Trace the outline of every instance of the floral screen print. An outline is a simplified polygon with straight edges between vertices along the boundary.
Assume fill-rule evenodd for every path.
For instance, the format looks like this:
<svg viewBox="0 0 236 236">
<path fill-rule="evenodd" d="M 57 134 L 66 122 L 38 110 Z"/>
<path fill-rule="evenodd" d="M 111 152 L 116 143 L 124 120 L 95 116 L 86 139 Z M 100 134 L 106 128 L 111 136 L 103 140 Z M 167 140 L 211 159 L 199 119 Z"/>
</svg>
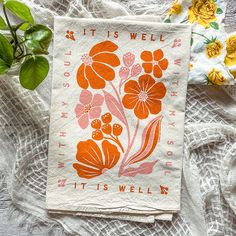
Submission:
<svg viewBox="0 0 236 236">
<path fill-rule="evenodd" d="M 189 23 L 193 24 L 193 29 L 191 44 L 191 56 L 190 65 L 189 84 L 226 85 L 235 84 L 236 72 L 236 34 L 228 35 L 225 31 L 223 22 L 226 10 L 226 0 L 174 0 L 165 20 L 166 23 Z"/>
<path fill-rule="evenodd" d="M 173 213 L 180 210 L 180 192 L 183 143 L 184 115 L 190 52 L 191 26 L 184 24 L 174 24 L 144 23 L 140 22 L 91 19 L 75 19 L 55 17 L 54 60 L 50 128 L 47 197 L 47 208 L 50 212 L 118 218 L 144 222 L 152 222 L 156 219 L 163 219 L 170 220 Z"/>
</svg>

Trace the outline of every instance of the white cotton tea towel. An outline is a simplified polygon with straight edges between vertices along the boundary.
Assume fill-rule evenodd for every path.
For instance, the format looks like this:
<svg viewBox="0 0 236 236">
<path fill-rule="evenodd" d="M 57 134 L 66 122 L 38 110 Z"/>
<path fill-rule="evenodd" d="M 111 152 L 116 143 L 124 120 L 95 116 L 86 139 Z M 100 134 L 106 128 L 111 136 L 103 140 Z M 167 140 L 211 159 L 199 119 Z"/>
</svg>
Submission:
<svg viewBox="0 0 236 236">
<path fill-rule="evenodd" d="M 171 220 L 172 214 L 180 210 L 180 197 L 185 105 L 190 51 L 191 25 L 142 22 L 93 19 L 76 19 L 55 17 L 53 80 L 50 126 L 47 195 L 47 208 L 50 212 L 124 219 L 145 222 L 152 222 L 156 219 Z"/>
</svg>

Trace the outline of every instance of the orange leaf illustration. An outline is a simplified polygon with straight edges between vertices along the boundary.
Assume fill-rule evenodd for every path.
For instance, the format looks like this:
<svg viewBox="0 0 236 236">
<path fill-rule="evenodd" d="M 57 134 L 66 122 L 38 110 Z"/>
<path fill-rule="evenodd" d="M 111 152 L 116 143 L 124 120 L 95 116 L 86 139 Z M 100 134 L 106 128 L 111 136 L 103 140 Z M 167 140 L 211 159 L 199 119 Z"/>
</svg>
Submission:
<svg viewBox="0 0 236 236">
<path fill-rule="evenodd" d="M 102 142 L 102 146 L 103 156 L 99 147 L 93 140 L 89 139 L 90 140 L 79 142 L 77 146 L 77 155 L 76 157 L 79 163 L 74 163 L 73 166 L 77 171 L 78 176 L 89 179 L 100 175 L 104 173 L 115 166 L 117 163 L 120 157 L 120 153 L 115 145 L 111 144 L 109 141 L 105 140 Z"/>
<path fill-rule="evenodd" d="M 150 121 L 148 125 L 144 128 L 142 136 L 142 143 L 140 149 L 133 155 L 129 158 L 127 160 L 125 164 L 125 166 L 139 162 L 147 158 L 151 155 L 155 148 L 159 139 L 161 131 L 161 121 L 163 117 L 164 116 L 159 116 Z"/>
</svg>

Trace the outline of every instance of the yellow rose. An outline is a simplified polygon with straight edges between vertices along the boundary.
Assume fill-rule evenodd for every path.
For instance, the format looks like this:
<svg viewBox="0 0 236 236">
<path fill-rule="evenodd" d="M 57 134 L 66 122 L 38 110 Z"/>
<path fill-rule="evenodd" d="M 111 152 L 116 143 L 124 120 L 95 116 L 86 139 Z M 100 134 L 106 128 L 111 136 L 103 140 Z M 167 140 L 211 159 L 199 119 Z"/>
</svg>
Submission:
<svg viewBox="0 0 236 236">
<path fill-rule="evenodd" d="M 220 71 L 213 68 L 208 74 L 208 84 L 217 85 L 223 85 L 225 81 L 225 78 Z"/>
<path fill-rule="evenodd" d="M 231 35 L 226 41 L 226 49 L 227 53 L 225 58 L 225 62 L 224 60 L 226 66 L 231 66 L 236 65 L 236 35 L 234 34 L 235 35 Z"/>
<path fill-rule="evenodd" d="M 223 50 L 223 46 L 219 40 L 214 40 L 216 41 L 207 44 L 206 49 L 206 53 L 209 58 L 214 58 L 220 55 L 221 53 L 222 48 Z"/>
<path fill-rule="evenodd" d="M 236 80 L 236 71 L 230 70 L 230 72 L 233 76 Z"/>
<path fill-rule="evenodd" d="M 169 15 L 176 14 L 177 14 L 177 15 L 181 13 L 182 9 L 182 7 L 179 3 L 178 5 L 178 0 L 175 0 L 172 4 L 172 6 L 169 11 L 168 13 Z"/>
<path fill-rule="evenodd" d="M 216 21 L 216 19 L 217 19 L 215 15 L 217 10 L 217 7 L 214 1 L 212 0 L 192 0 L 192 6 L 189 8 L 188 13 L 188 18 L 191 23 L 198 21 L 198 23 L 202 25 L 203 27 L 208 28 L 210 27 L 210 23 Z"/>
</svg>

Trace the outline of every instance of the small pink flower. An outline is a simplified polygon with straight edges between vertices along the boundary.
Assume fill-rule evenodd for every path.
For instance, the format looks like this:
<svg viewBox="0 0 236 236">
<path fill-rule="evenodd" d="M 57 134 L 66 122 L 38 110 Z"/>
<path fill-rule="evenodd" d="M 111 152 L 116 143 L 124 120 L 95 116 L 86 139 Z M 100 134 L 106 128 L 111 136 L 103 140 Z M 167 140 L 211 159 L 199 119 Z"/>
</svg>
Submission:
<svg viewBox="0 0 236 236">
<path fill-rule="evenodd" d="M 123 59 L 123 63 L 124 61 L 125 66 L 130 67 L 132 65 L 133 65 L 135 59 L 135 55 L 133 53 L 129 52 L 128 51 L 125 55 L 124 53 Z"/>
<path fill-rule="evenodd" d="M 140 74 L 142 70 L 142 66 L 141 68 L 140 64 L 136 64 L 132 66 L 131 71 L 131 76 L 136 76 Z"/>
<path fill-rule="evenodd" d="M 119 75 L 122 80 L 125 79 L 127 79 L 130 71 L 129 68 L 125 67 L 121 67 L 119 71 Z"/>
<path fill-rule="evenodd" d="M 76 105 L 75 110 L 76 116 L 78 119 L 78 123 L 82 129 L 84 129 L 88 127 L 89 123 L 89 119 L 94 119 L 99 117 L 101 113 L 101 105 L 102 105 L 104 101 L 104 97 L 102 95 L 98 94 L 93 95 L 91 92 L 85 89 L 81 91 L 80 98 L 80 103 Z"/>
</svg>

